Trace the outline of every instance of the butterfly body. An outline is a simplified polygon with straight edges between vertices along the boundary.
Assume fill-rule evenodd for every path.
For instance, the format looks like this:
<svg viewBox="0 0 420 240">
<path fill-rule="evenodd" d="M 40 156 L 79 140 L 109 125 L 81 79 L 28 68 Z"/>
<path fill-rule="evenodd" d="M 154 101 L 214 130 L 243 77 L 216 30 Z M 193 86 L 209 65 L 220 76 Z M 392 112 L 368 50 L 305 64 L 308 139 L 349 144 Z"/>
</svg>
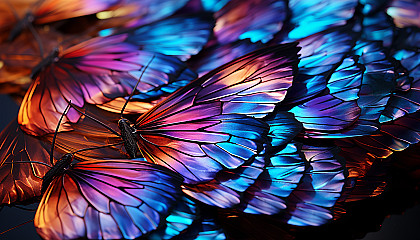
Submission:
<svg viewBox="0 0 420 240">
<path fill-rule="evenodd" d="M 128 155 L 132 158 L 136 158 L 137 149 L 137 142 L 136 138 L 134 134 L 137 131 L 132 127 L 130 125 L 130 121 L 126 119 L 123 118 L 118 121 L 118 126 L 121 131 L 121 137 L 124 142 L 124 146 Z"/>
<path fill-rule="evenodd" d="M 57 47 L 55 48 L 54 48 L 50 54 L 50 55 L 45 58 L 34 67 L 31 73 L 30 77 L 31 79 L 35 79 L 39 74 L 42 71 L 48 66 L 52 64 L 54 62 L 58 61 L 59 53 L 59 48 Z"/>
<path fill-rule="evenodd" d="M 12 29 L 8 37 L 8 41 L 12 41 L 18 37 L 26 27 L 34 21 L 34 17 L 32 13 L 30 12 L 29 12 L 25 14 L 24 18 L 17 22 L 15 26 Z"/>
<path fill-rule="evenodd" d="M 62 175 L 65 171 L 65 170 L 69 168 L 71 163 L 73 160 L 73 155 L 69 153 L 67 154 L 66 154 L 46 173 L 42 179 L 42 182 L 41 193 L 44 193 L 47 189 L 50 184 L 56 176 L 58 176 Z"/>
</svg>

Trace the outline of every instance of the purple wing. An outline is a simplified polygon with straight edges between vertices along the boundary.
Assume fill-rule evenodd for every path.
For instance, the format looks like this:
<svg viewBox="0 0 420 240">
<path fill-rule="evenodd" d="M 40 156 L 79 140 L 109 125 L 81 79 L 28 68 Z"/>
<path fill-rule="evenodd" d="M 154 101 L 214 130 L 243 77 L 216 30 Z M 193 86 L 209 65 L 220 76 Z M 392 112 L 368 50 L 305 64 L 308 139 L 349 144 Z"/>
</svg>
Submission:
<svg viewBox="0 0 420 240">
<path fill-rule="evenodd" d="M 265 46 L 259 42 L 253 43 L 250 40 L 246 39 L 227 44 L 218 44 L 204 49 L 197 55 L 192 57 L 188 62 L 189 66 L 198 73 L 199 76 L 202 76 L 212 70 L 222 65 L 235 59 Z"/>
<path fill-rule="evenodd" d="M 79 238 L 100 239 L 104 238 L 121 239 L 131 239 L 142 236 L 151 231 L 156 229 L 169 213 L 169 210 L 180 196 L 181 177 L 162 167 L 145 162 L 122 160 L 98 160 L 96 161 L 86 161 L 75 164 L 61 176 L 57 176 L 49 186 L 41 201 L 35 216 L 34 223 L 38 233 L 45 239 L 70 239 Z"/>
<path fill-rule="evenodd" d="M 401 28 L 405 27 L 414 26 L 420 27 L 420 15 L 418 14 L 420 10 L 420 6 L 416 0 L 393 0 L 387 10 L 387 14 L 391 16 L 393 19 L 396 26 Z"/>
<path fill-rule="evenodd" d="M 241 165 L 261 150 L 267 130 L 266 124 L 241 114 L 263 117 L 273 110 L 276 104 L 282 100 L 292 81 L 295 67 L 297 63 L 297 49 L 293 43 L 264 49 L 249 54 L 233 61 L 192 82 L 169 97 L 139 118 L 136 123 L 140 147 L 144 157 L 153 162 L 167 166 L 183 175 L 186 179 L 186 183 L 194 183 L 213 179 L 216 173 L 224 168 L 234 169 Z"/>
<path fill-rule="evenodd" d="M 71 100 L 74 105 L 82 107 L 85 102 L 93 104 L 103 104 L 115 98 L 128 95 L 134 87 L 141 73 L 141 69 L 154 57 L 149 66 L 146 70 L 137 89 L 141 93 L 159 89 L 168 84 L 175 81 L 188 81 L 195 78 L 195 74 L 189 71 L 184 64 L 175 58 L 156 53 L 138 51 L 133 45 L 123 42 L 128 35 L 118 35 L 102 38 L 94 38 L 67 49 L 61 53 L 58 60 L 41 71 L 35 81 L 31 86 L 25 97 L 19 112 L 18 120 L 24 130 L 32 135 L 41 135 L 54 131 L 59 119 L 67 105 L 67 101 Z M 70 109 L 64 122 L 77 122 L 80 116 L 74 109 Z M 61 124 L 61 130 L 70 130 L 71 128 L 68 123 Z"/>
<path fill-rule="evenodd" d="M 355 41 L 350 25 L 346 27 L 324 31 L 324 32 L 317 33 L 300 40 L 298 45 L 302 48 L 300 51 L 299 73 L 296 77 L 290 90 L 286 97 L 285 102 L 290 103 L 295 103 L 309 98 L 322 92 L 326 87 L 327 80 L 330 76 L 336 67 L 346 56 L 350 52 Z"/>
<path fill-rule="evenodd" d="M 1 147 L 0 154 L 0 205 L 18 203 L 32 200 L 33 198 L 41 195 L 41 188 L 42 178 L 49 169 L 49 167 L 41 164 L 26 162 L 28 163 L 18 163 L 22 161 L 38 161 L 49 165 L 49 144 L 24 133 L 20 128 L 16 120 L 13 120 L 2 132 L 0 136 Z"/>
<path fill-rule="evenodd" d="M 403 69 L 401 74 L 397 81 L 398 85 L 398 90 L 391 96 L 389 101 L 380 119 L 382 123 L 384 122 L 397 119 L 406 115 L 407 114 L 414 113 L 420 109 L 420 53 L 410 50 L 402 49 L 395 52 L 394 55 L 395 58 L 400 61 L 401 65 L 405 68 L 407 72 Z M 411 77 L 412 78 L 407 78 L 407 75 Z"/>
<path fill-rule="evenodd" d="M 183 192 L 191 197 L 208 205 L 215 206 L 222 208 L 230 208 L 236 206 L 240 203 L 242 195 L 255 181 L 263 171 L 265 164 L 264 157 L 265 153 L 263 151 L 253 159 L 239 167 L 232 170 L 223 170 L 219 172 L 213 180 L 203 183 L 191 185 L 185 184 L 182 186 Z"/>
</svg>

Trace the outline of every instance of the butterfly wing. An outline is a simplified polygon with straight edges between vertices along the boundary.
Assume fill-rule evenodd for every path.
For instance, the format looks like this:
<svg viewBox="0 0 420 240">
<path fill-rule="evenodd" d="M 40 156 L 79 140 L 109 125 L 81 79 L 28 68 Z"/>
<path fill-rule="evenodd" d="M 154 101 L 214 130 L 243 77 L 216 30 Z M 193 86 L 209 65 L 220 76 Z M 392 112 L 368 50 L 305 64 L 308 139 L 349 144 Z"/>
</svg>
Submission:
<svg viewBox="0 0 420 240">
<path fill-rule="evenodd" d="M 42 0 L 33 12 L 35 19 L 35 23 L 39 24 L 43 24 L 55 21 L 71 18 L 87 15 L 93 14 L 110 8 L 122 2 L 121 0 L 91 0 L 87 1 L 83 0 Z"/>
<path fill-rule="evenodd" d="M 186 183 L 194 183 L 213 179 L 216 173 L 224 168 L 234 169 L 241 165 L 261 150 L 267 130 L 266 124 L 244 115 L 263 117 L 272 111 L 278 102 L 282 100 L 292 81 L 294 72 L 297 62 L 297 49 L 295 44 L 287 44 L 256 51 L 233 61 L 192 82 L 169 97 L 149 111 L 137 119 L 136 125 L 140 148 L 145 158 L 149 161 L 164 165 L 180 173 L 184 176 Z"/>
<path fill-rule="evenodd" d="M 80 162 L 74 165 L 61 176 L 55 178 L 44 194 L 36 213 L 34 223 L 38 233 L 45 239 L 70 239 L 81 238 L 98 239 L 107 238 L 118 239 L 122 238 L 131 239 L 141 236 L 157 228 L 159 224 L 169 214 L 169 210 L 180 196 L 180 185 L 182 181 L 179 176 L 163 167 L 140 161 L 118 160 L 98 160 Z"/>
<path fill-rule="evenodd" d="M 49 144 L 24 133 L 20 128 L 16 120 L 13 120 L 2 132 L 0 136 L 1 147 L 0 150 L 0 205 L 6 204 L 10 204 L 27 201 L 41 195 L 41 188 L 42 178 L 49 169 L 49 167 L 44 165 L 28 162 L 18 163 L 22 161 L 37 161 L 49 164 Z"/>
<path fill-rule="evenodd" d="M 419 20 L 419 14 L 418 14 L 420 7 L 417 1 L 409 0 L 393 0 L 386 11 L 388 15 L 392 17 L 396 26 L 401 28 L 405 27 L 414 26 L 420 27 Z"/>
<path fill-rule="evenodd" d="M 93 104 L 103 104 L 117 97 L 125 96 L 131 93 L 141 74 L 141 70 L 150 60 L 154 58 L 146 70 L 137 89 L 141 93 L 153 90 L 157 91 L 178 80 L 182 82 L 194 79 L 196 75 L 186 68 L 185 64 L 175 58 L 156 53 L 136 50 L 135 46 L 123 42 L 128 35 L 118 35 L 103 38 L 99 37 L 81 43 L 63 51 L 58 61 L 42 70 L 26 94 L 19 112 L 18 120 L 24 130 L 32 135 L 40 135 L 53 132 L 69 100 L 75 105 L 81 108 L 85 102 Z M 74 109 L 70 109 L 64 122 L 76 122 L 80 116 Z M 68 123 L 60 126 L 60 131 L 72 129 Z"/>
<path fill-rule="evenodd" d="M 268 42 L 272 38 L 274 34 L 281 30 L 283 23 L 287 15 L 287 7 L 286 1 L 260 0 L 251 0 L 247 1 L 235 0 L 231 0 L 220 10 L 215 13 L 216 23 L 214 30 L 214 32 L 218 42 L 224 44 L 238 40 L 249 39 L 253 42 L 261 41 L 264 43 Z"/>
<path fill-rule="evenodd" d="M 89 148 L 91 150 L 81 151 L 75 154 L 75 158 L 87 160 L 104 159 L 123 159 L 129 157 L 124 149 L 121 138 L 118 134 L 119 130 L 117 125 L 121 115 L 108 112 L 95 107 L 94 105 L 86 104 L 82 111 L 89 116 L 95 119 L 98 119 L 105 123 L 110 128 L 108 129 L 88 117 L 82 117 L 77 123 L 71 124 L 72 130 L 70 131 L 58 132 L 57 135 L 55 145 L 55 151 L 59 151 L 63 154 Z M 51 142 L 54 134 L 47 134 L 41 138 Z"/>
<path fill-rule="evenodd" d="M 263 47 L 265 46 L 261 42 L 253 43 L 248 39 L 226 44 L 217 44 L 213 46 L 204 49 L 197 55 L 192 57 L 188 62 L 189 66 L 194 70 L 201 76 L 218 67 L 239 57 Z"/>
<path fill-rule="evenodd" d="M 350 18 L 353 17 L 358 1 L 354 0 L 337 1 L 325 0 L 313 1 L 305 0 L 301 1 L 297 0 L 291 0 L 289 3 L 289 7 L 292 16 L 290 22 L 295 26 L 288 34 L 288 38 L 295 40 L 300 39 L 335 26 L 345 25 Z"/>
<path fill-rule="evenodd" d="M 175 56 L 184 61 L 188 59 L 191 55 L 195 55 L 204 47 L 211 35 L 214 24 L 213 18 L 210 15 L 202 14 L 198 16 L 194 15 L 183 15 L 170 17 L 163 20 L 157 21 L 150 24 L 135 28 L 127 31 L 128 35 L 127 42 L 140 47 L 140 49 L 161 53 L 166 55 Z"/>
</svg>

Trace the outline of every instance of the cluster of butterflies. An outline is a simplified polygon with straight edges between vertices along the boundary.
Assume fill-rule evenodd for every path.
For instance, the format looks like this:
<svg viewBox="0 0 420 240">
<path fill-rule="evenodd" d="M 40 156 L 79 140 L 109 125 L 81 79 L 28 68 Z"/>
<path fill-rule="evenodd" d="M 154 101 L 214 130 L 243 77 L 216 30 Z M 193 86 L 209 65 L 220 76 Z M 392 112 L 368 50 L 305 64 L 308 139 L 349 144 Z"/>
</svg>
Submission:
<svg viewBox="0 0 420 240">
<path fill-rule="evenodd" d="M 216 221 L 222 218 L 250 219 L 254 216 L 270 216 L 270 221 L 296 227 L 321 226 L 346 216 L 346 203 L 378 196 L 386 189 L 390 167 L 396 164 L 415 182 L 419 180 L 420 162 L 415 150 L 420 139 L 420 5 L 413 0 L 64 0 L 1 0 L 0 8 L 0 91 L 13 96 L 21 104 L 18 115 L 0 135 L 0 205 L 11 206 L 40 202 L 33 221 L 38 233 L 44 239 L 130 239 L 142 237 L 149 239 L 235 239 Z"/>
</svg>

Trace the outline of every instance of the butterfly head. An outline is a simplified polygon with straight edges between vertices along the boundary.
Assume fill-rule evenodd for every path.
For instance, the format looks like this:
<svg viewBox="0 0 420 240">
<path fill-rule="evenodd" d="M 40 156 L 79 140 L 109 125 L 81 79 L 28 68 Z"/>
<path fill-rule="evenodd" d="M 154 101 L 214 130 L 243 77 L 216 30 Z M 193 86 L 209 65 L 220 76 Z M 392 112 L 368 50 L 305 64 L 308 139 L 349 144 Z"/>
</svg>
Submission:
<svg viewBox="0 0 420 240">
<path fill-rule="evenodd" d="M 48 66 L 55 62 L 57 62 L 59 59 L 59 55 L 60 51 L 58 47 L 57 47 L 53 49 L 50 54 L 35 66 L 32 71 L 30 76 L 34 81 L 41 71 L 42 71 Z"/>
<path fill-rule="evenodd" d="M 51 182 L 53 181 L 55 177 L 62 175 L 70 166 L 73 160 L 73 154 L 69 153 L 67 153 L 58 161 L 56 163 L 44 176 L 42 180 L 42 184 L 41 191 L 42 194 L 46 191 Z"/>
<path fill-rule="evenodd" d="M 34 21 L 34 15 L 30 12 L 29 12 L 19 21 L 18 21 L 10 32 L 9 36 L 8 37 L 8 41 L 10 41 L 10 42 L 16 39 L 23 31 L 26 27 Z"/>
</svg>

